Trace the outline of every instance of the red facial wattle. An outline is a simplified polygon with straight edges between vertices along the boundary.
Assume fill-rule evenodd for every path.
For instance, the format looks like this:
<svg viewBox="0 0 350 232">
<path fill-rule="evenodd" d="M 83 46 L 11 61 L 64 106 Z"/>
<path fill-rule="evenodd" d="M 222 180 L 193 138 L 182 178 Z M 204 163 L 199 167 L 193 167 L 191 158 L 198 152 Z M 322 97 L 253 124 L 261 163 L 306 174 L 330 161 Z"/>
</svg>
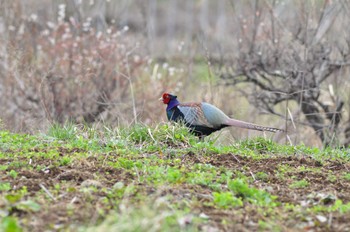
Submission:
<svg viewBox="0 0 350 232">
<path fill-rule="evenodd" d="M 168 104 L 169 103 L 171 98 L 170 98 L 169 94 L 165 93 L 164 93 L 162 97 L 163 101 L 164 104 Z"/>
</svg>

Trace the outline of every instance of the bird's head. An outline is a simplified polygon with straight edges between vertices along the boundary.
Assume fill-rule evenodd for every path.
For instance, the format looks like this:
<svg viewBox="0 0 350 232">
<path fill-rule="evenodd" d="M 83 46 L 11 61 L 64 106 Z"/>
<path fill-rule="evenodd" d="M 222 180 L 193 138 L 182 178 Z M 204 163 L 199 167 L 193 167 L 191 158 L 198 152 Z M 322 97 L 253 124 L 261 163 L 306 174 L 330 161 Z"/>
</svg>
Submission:
<svg viewBox="0 0 350 232">
<path fill-rule="evenodd" d="M 164 104 L 169 104 L 169 103 L 172 99 L 176 99 L 178 97 L 176 96 L 168 93 L 164 93 L 160 99 L 158 100 L 163 101 Z"/>
</svg>

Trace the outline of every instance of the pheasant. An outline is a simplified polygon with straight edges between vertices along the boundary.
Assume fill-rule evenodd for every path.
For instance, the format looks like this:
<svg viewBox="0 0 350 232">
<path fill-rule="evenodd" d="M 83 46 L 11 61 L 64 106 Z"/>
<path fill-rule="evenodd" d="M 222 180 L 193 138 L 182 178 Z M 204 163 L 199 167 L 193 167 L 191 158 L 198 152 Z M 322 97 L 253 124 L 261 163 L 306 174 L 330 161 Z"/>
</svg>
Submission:
<svg viewBox="0 0 350 232">
<path fill-rule="evenodd" d="M 186 126 L 190 128 L 191 132 L 193 133 L 201 139 L 210 134 L 223 128 L 232 126 L 236 127 L 249 129 L 261 131 L 267 131 L 271 132 L 284 131 L 280 129 L 262 126 L 238 120 L 230 118 L 222 111 L 213 105 L 205 102 L 191 103 L 181 103 L 177 100 L 177 96 L 165 92 L 159 100 L 166 104 L 167 104 L 166 112 L 168 120 L 178 122 L 183 122 Z"/>
</svg>

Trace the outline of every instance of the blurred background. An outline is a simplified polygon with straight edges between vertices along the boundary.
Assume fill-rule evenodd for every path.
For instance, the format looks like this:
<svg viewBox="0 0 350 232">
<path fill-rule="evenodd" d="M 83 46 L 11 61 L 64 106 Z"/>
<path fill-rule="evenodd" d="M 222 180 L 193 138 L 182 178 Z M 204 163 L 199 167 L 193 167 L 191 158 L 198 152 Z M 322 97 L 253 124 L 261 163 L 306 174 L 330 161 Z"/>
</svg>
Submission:
<svg viewBox="0 0 350 232">
<path fill-rule="evenodd" d="M 64 123 L 68 121 L 92 124 L 99 126 L 127 126 L 137 123 L 155 125 L 166 120 L 164 105 L 157 100 L 164 91 L 176 94 L 181 102 L 206 101 L 214 104 L 234 118 L 263 125 L 286 129 L 288 136 L 278 134 L 273 137 L 276 141 L 298 144 L 302 143 L 313 146 L 348 146 L 350 141 L 349 99 L 350 31 L 350 3 L 345 0 L 331 1 L 323 0 L 217 0 L 114 0 L 0 0 L 0 111 L 1 127 L 16 132 L 30 132 L 45 131 L 53 122 Z M 224 142 L 261 135 L 261 133 L 232 128 L 220 132 L 220 141 Z"/>
</svg>

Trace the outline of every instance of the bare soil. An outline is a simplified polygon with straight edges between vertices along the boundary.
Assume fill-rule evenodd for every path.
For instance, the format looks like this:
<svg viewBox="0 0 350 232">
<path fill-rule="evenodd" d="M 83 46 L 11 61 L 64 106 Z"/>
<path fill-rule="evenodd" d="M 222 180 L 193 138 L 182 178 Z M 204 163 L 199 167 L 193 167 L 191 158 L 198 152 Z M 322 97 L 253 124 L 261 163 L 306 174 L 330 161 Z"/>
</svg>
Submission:
<svg viewBox="0 0 350 232">
<path fill-rule="evenodd" d="M 269 211 L 265 213 L 259 212 L 248 203 L 242 208 L 231 210 L 219 209 L 204 203 L 211 201 L 212 190 L 206 186 L 192 185 L 187 183 L 165 186 L 160 189 L 137 181 L 137 177 L 132 170 L 118 169 L 101 165 L 101 161 L 91 157 L 67 166 L 53 167 L 42 170 L 30 169 L 26 167 L 14 168 L 18 173 L 18 177 L 14 179 L 1 170 L 0 182 L 10 182 L 14 189 L 19 189 L 26 185 L 28 193 L 27 198 L 31 197 L 43 207 L 38 212 L 23 211 L 15 207 L 11 208 L 11 214 L 27 220 L 23 228 L 28 231 L 44 231 L 48 229 L 60 229 L 72 224 L 81 225 L 93 225 L 103 220 L 106 214 L 111 210 L 118 207 L 111 202 L 107 204 L 100 201 L 106 194 L 102 191 L 91 191 L 87 193 L 79 190 L 92 185 L 95 189 L 110 188 L 117 182 L 122 182 L 126 185 L 134 182 L 138 187 L 138 192 L 147 196 L 161 192 L 162 195 L 173 195 L 174 199 L 195 198 L 203 204 L 196 204 L 192 206 L 192 211 L 197 214 L 203 213 L 209 217 L 208 222 L 199 229 L 208 230 L 216 228 L 222 231 L 253 231 L 258 229 L 259 220 L 271 220 Z M 198 163 L 209 164 L 219 167 L 225 167 L 235 172 L 240 171 L 254 180 L 251 185 L 257 188 L 265 190 L 278 197 L 278 201 L 282 203 L 277 209 L 276 225 L 286 231 L 297 231 L 301 230 L 312 231 L 350 231 L 350 214 L 342 214 L 335 212 L 324 215 L 328 219 L 322 223 L 316 218 L 316 214 L 304 212 L 287 214 L 283 207 L 285 203 L 309 206 L 315 204 L 332 205 L 335 199 L 339 199 L 346 203 L 350 201 L 350 182 L 345 180 L 341 177 L 350 170 L 350 164 L 329 160 L 322 163 L 311 158 L 299 156 L 280 157 L 276 156 L 264 159 L 255 159 L 234 154 L 225 154 L 209 156 L 190 153 L 182 157 L 181 165 L 187 167 Z M 291 181 L 306 179 L 310 184 L 302 188 L 290 188 Z M 50 167 L 50 161 L 42 159 L 32 160 L 32 164 Z M 278 171 L 282 164 L 289 167 L 282 177 Z M 255 175 L 260 172 L 268 174 L 266 179 L 258 180 Z M 0 164 L 5 165 L 13 160 L 9 158 L 0 160 Z M 62 149 L 61 154 L 76 152 Z M 46 193 L 44 189 L 50 190 L 52 196 Z M 56 185 L 61 187 L 55 192 Z M 336 198 L 324 198 L 329 195 Z M 330 178 L 330 173 L 337 178 Z M 304 165 L 304 169 L 297 168 Z"/>
</svg>

